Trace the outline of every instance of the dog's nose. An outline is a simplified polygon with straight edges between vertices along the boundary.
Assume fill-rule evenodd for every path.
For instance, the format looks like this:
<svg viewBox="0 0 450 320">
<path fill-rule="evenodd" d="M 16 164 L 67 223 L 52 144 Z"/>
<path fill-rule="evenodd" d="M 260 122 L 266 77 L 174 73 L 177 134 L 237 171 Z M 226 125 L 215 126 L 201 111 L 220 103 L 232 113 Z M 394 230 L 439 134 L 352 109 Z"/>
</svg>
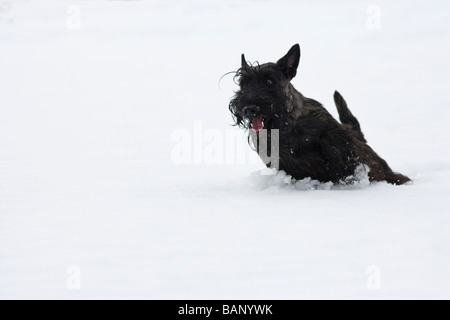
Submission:
<svg viewBox="0 0 450 320">
<path fill-rule="evenodd" d="M 243 108 L 243 113 L 245 117 L 250 118 L 255 117 L 258 111 L 260 110 L 258 106 L 254 105 L 250 105 Z"/>
</svg>

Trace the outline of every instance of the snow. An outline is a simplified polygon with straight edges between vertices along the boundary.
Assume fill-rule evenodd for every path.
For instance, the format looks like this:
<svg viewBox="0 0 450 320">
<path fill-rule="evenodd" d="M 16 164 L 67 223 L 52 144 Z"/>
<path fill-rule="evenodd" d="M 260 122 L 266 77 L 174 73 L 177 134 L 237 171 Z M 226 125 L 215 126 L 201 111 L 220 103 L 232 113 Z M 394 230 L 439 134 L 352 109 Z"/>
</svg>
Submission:
<svg viewBox="0 0 450 320">
<path fill-rule="evenodd" d="M 450 128 L 450 99 L 447 92 L 450 85 L 448 1 L 324 1 L 315 3 L 303 1 L 205 1 L 100 1 L 0 0 L 0 298 L 78 299 L 119 298 L 163 299 L 295 299 L 308 298 L 379 299 L 450 298 Z M 246 143 L 245 134 L 233 126 L 227 104 L 236 87 L 230 74 L 218 82 L 222 75 L 238 68 L 243 51 L 249 61 L 275 61 L 297 42 L 303 51 L 298 74 L 292 83 L 305 95 L 321 102 L 336 116 L 332 95 L 337 88 L 360 121 L 368 142 L 395 170 L 414 178 L 413 184 L 404 186 L 362 182 L 353 187 L 332 186 L 311 181 L 292 182 L 285 174 L 261 175 L 262 166 Z M 174 148 L 187 146 L 192 152 L 183 163 L 175 160 Z M 379 24 L 369 19 L 379 10 Z"/>
</svg>

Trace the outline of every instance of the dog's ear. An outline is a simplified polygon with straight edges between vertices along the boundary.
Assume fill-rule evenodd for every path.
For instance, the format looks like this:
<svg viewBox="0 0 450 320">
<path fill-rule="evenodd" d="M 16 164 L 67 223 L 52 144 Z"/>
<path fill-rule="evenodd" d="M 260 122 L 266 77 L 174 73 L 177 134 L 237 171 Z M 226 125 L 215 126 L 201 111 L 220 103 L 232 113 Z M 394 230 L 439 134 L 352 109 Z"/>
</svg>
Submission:
<svg viewBox="0 0 450 320">
<path fill-rule="evenodd" d="M 299 44 L 295 44 L 284 57 L 279 60 L 278 60 L 277 64 L 281 69 L 288 79 L 292 79 L 296 76 L 297 70 L 299 64 L 300 58 L 300 48 Z"/>
<path fill-rule="evenodd" d="M 244 54 L 242 54 L 241 57 L 241 68 L 244 70 L 248 70 L 249 66 L 247 62 Z"/>
</svg>

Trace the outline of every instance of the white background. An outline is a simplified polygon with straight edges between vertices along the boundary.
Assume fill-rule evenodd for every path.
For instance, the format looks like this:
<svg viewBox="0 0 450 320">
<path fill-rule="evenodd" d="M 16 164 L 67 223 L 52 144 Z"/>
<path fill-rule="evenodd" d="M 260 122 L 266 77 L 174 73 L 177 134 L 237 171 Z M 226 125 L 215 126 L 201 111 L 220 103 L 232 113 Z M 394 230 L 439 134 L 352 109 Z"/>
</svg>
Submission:
<svg viewBox="0 0 450 320">
<path fill-rule="evenodd" d="M 351 298 L 364 299 L 399 298 L 450 298 L 450 196 L 450 82 L 449 1 L 269 1 L 0 1 L 0 298 L 47 298 L 252 299 Z M 195 123 L 200 123 L 204 132 L 212 130 L 223 135 L 236 131 L 241 149 L 248 151 L 244 133 L 233 127 L 227 105 L 236 87 L 229 75 L 218 85 L 221 75 L 239 68 L 241 52 L 251 61 L 277 61 L 295 42 L 301 44 L 302 56 L 298 74 L 292 84 L 306 96 L 320 101 L 334 116 L 333 90 L 340 91 L 359 120 L 370 144 L 394 169 L 415 179 L 411 186 L 394 186 L 382 183 L 346 188 L 300 186 L 287 183 L 282 174 L 267 177 L 259 174 L 262 164 L 174 164 L 172 134 L 181 128 L 194 135 Z M 69 290 L 67 268 L 72 265 L 79 266 L 81 290 Z M 367 268 L 372 265 L 379 266 L 381 290 L 369 290 Z M 377 5 L 381 11 L 380 29 L 367 27 L 369 5 Z M 74 22 L 70 4 L 80 10 L 80 19 Z"/>
</svg>

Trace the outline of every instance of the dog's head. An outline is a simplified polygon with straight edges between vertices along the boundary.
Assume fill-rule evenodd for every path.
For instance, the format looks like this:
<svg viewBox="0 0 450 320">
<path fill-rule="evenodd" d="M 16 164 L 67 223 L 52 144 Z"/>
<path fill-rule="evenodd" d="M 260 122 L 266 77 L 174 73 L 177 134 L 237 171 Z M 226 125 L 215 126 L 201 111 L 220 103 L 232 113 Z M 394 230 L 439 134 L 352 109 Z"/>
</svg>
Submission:
<svg viewBox="0 0 450 320">
<path fill-rule="evenodd" d="M 229 108 L 237 125 L 246 129 L 251 129 L 258 131 L 264 128 L 276 128 L 278 123 L 277 119 L 282 118 L 285 113 L 289 111 L 290 91 L 290 81 L 295 77 L 299 63 L 300 57 L 300 48 L 297 43 L 289 51 L 289 52 L 276 63 L 271 63 L 252 65 L 248 64 L 243 53 L 241 59 L 241 68 L 237 71 L 236 78 L 238 84 L 240 88 L 230 102 Z"/>
</svg>

